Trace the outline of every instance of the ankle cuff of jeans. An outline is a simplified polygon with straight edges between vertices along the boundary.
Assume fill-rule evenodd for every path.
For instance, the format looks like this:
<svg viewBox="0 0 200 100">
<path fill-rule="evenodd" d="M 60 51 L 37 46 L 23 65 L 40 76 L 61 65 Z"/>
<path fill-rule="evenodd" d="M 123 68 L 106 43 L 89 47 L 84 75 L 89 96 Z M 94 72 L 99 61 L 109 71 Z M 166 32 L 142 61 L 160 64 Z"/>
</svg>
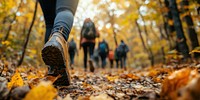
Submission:
<svg viewBox="0 0 200 100">
<path fill-rule="evenodd" d="M 62 34 L 62 35 L 67 42 L 69 35 L 70 34 L 64 31 L 64 27 L 62 25 L 61 27 L 53 29 L 51 35 L 50 35 L 51 37 L 54 33 L 58 33 Z"/>
</svg>

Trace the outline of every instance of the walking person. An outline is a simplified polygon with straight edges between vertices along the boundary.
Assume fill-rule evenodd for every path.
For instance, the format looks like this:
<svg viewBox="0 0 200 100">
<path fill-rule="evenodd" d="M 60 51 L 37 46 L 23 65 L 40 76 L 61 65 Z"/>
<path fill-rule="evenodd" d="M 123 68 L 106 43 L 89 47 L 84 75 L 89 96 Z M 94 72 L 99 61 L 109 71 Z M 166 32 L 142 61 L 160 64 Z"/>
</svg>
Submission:
<svg viewBox="0 0 200 100">
<path fill-rule="evenodd" d="M 61 75 L 61 77 L 56 80 L 53 84 L 57 86 L 65 86 L 70 85 L 70 76 L 67 64 L 68 56 L 67 48 L 68 43 L 67 42 L 73 23 L 75 13 L 77 8 L 78 2 L 80 0 L 39 0 L 44 16 L 46 28 L 45 39 L 45 44 L 43 49 L 42 50 L 42 58 L 45 64 L 48 65 L 48 75 L 55 76 Z"/>
<path fill-rule="evenodd" d="M 124 42 L 122 39 L 121 42 L 119 46 L 118 45 L 117 54 L 118 52 L 119 59 L 121 63 L 121 68 L 122 68 L 126 69 L 126 65 L 127 53 L 129 52 L 129 48 L 128 47 Z"/>
<path fill-rule="evenodd" d="M 113 68 L 114 55 L 114 51 L 111 49 L 110 49 L 108 54 L 108 58 L 110 62 L 110 67 Z"/>
<path fill-rule="evenodd" d="M 89 54 L 90 60 L 89 58 L 90 70 L 92 72 L 94 72 L 93 57 L 94 50 L 95 44 L 95 40 L 98 36 L 99 38 L 99 33 L 95 26 L 94 22 L 89 18 L 88 18 L 84 21 L 81 31 L 80 47 L 80 50 L 82 46 L 83 47 L 84 55 L 84 68 L 86 72 L 87 70 L 88 52 Z"/>
<path fill-rule="evenodd" d="M 106 59 L 108 55 L 109 49 L 108 43 L 104 40 L 106 39 L 103 39 L 103 41 L 99 43 L 98 50 L 99 48 L 99 56 L 100 54 L 102 64 L 101 65 L 102 68 L 105 68 L 106 64 Z"/>
<path fill-rule="evenodd" d="M 68 51 L 70 58 L 70 65 L 71 69 L 73 69 L 74 61 L 75 54 L 79 55 L 78 54 L 78 52 L 76 44 L 74 40 L 75 39 L 71 39 L 70 43 L 69 41 L 69 46 Z"/>
</svg>

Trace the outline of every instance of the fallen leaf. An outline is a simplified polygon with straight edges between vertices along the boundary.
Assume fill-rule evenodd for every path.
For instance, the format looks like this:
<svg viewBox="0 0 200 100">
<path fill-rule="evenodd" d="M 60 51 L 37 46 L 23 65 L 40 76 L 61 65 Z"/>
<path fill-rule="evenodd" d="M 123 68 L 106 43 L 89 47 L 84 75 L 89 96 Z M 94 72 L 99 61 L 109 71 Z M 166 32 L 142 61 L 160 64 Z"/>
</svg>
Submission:
<svg viewBox="0 0 200 100">
<path fill-rule="evenodd" d="M 166 97 L 168 99 L 177 99 L 177 90 L 187 85 L 193 78 L 197 77 L 198 73 L 196 70 L 192 70 L 189 68 L 186 68 L 179 70 L 172 73 L 171 75 L 164 79 L 163 84 L 162 82 L 161 97 Z"/>
<path fill-rule="evenodd" d="M 48 81 L 49 82 L 46 82 L 42 81 L 39 85 L 30 90 L 30 91 L 26 96 L 24 100 L 42 100 L 40 99 L 45 100 L 53 100 L 54 98 L 57 94 L 57 90 L 53 87 L 52 83 Z"/>
<path fill-rule="evenodd" d="M 127 74 L 127 77 L 130 78 L 137 80 L 141 79 L 137 76 L 133 74 L 129 74 L 131 73 Z"/>
<path fill-rule="evenodd" d="M 23 86 L 24 84 L 22 77 L 21 77 L 19 72 L 17 70 L 13 76 L 12 76 L 11 80 L 7 85 L 8 89 L 11 89 L 13 87 Z"/>
<path fill-rule="evenodd" d="M 107 79 L 112 82 L 116 80 L 117 79 L 119 79 L 119 76 L 107 76 Z"/>
</svg>

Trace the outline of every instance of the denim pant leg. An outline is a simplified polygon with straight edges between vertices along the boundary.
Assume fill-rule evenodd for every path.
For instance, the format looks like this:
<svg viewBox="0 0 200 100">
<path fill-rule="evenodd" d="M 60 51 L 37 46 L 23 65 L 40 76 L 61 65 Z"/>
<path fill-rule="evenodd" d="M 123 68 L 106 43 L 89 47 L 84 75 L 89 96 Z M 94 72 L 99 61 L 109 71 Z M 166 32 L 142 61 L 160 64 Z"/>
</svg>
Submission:
<svg viewBox="0 0 200 100">
<path fill-rule="evenodd" d="M 69 53 L 70 57 L 70 65 L 74 64 L 74 59 L 75 53 L 73 52 L 71 52 Z"/>
<path fill-rule="evenodd" d="M 51 31 L 53 28 L 54 20 L 56 16 L 55 9 L 56 9 L 56 5 L 54 4 L 56 4 L 56 0 L 39 0 L 40 5 L 42 9 L 44 16 L 46 28 L 45 37 L 45 44 L 47 42 L 49 37 L 51 33 Z"/>
<path fill-rule="evenodd" d="M 84 53 L 84 68 L 87 69 L 87 56 L 88 48 L 87 43 L 83 43 L 82 45 Z"/>
<path fill-rule="evenodd" d="M 57 0 L 56 3 L 56 16 L 54 21 L 53 32 L 51 33 L 58 32 L 62 33 L 66 41 L 68 39 L 69 35 L 70 32 L 73 24 L 74 16 L 78 3 L 79 0 Z"/>
<path fill-rule="evenodd" d="M 93 59 L 93 55 L 94 51 L 95 43 L 89 43 L 88 46 L 89 44 L 89 49 L 90 59 Z"/>
</svg>

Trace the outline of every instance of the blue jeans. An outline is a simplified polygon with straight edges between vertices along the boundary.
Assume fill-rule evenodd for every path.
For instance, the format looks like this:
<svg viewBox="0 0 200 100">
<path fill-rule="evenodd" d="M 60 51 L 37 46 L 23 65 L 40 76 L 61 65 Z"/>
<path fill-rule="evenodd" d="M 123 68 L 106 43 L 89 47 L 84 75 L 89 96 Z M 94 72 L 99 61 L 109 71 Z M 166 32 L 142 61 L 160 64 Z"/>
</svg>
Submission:
<svg viewBox="0 0 200 100">
<path fill-rule="evenodd" d="M 106 60 L 107 54 L 105 51 L 105 53 L 101 53 L 99 54 L 101 58 L 102 63 L 101 66 L 103 68 L 105 68 L 106 64 Z"/>
<path fill-rule="evenodd" d="M 87 69 L 87 57 L 89 51 L 90 59 L 93 59 L 93 55 L 94 51 L 95 43 L 89 42 L 85 42 L 87 43 L 83 43 L 82 45 L 84 52 L 84 68 Z"/>
<path fill-rule="evenodd" d="M 75 52 L 69 52 L 70 60 L 70 66 L 74 64 L 74 62 Z"/>
<path fill-rule="evenodd" d="M 75 14 L 78 3 L 79 0 L 39 0 L 39 2 L 41 6 L 44 16 L 46 28 L 45 40 L 45 44 L 47 42 L 51 33 L 59 32 L 62 33 L 66 41 L 68 39 L 69 35 L 70 32 L 72 27 L 74 18 L 74 14 Z"/>
<path fill-rule="evenodd" d="M 121 68 L 126 68 L 126 58 L 128 57 L 124 56 L 123 57 L 122 56 L 120 60 L 121 64 Z"/>
</svg>

